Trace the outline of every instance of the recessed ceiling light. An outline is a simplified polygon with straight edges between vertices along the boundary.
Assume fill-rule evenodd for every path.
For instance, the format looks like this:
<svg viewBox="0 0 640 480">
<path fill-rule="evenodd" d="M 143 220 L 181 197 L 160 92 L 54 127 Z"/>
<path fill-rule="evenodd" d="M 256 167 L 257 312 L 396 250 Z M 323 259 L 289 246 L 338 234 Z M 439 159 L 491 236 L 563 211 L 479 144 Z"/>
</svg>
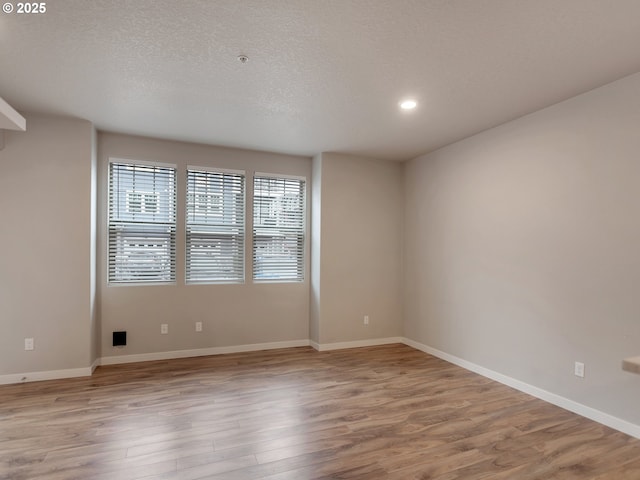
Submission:
<svg viewBox="0 0 640 480">
<path fill-rule="evenodd" d="M 414 100 L 408 99 L 409 100 L 405 100 L 400 103 L 400 108 L 404 110 L 412 110 L 416 108 L 417 104 L 418 103 Z"/>
</svg>

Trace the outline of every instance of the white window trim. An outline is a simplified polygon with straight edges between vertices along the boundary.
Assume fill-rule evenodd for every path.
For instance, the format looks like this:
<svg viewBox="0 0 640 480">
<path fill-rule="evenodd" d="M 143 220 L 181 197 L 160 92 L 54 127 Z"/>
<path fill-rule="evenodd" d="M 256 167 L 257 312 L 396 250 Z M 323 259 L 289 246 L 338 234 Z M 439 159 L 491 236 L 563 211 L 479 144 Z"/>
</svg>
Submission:
<svg viewBox="0 0 640 480">
<path fill-rule="evenodd" d="M 224 168 L 210 167 L 206 167 L 198 165 L 187 165 L 186 171 L 191 170 L 203 171 L 208 172 L 215 173 L 230 174 L 234 174 L 241 175 L 245 176 L 246 181 L 247 172 L 244 170 L 228 169 Z"/>
<path fill-rule="evenodd" d="M 303 176 L 286 174 L 270 173 L 261 172 L 255 171 L 253 177 L 253 178 L 257 177 L 261 177 L 277 179 L 285 179 L 300 180 L 305 182 L 305 198 L 306 196 L 307 177 Z"/>
<path fill-rule="evenodd" d="M 128 158 L 116 157 L 109 157 L 109 164 L 114 163 L 121 163 L 137 165 L 144 166 L 156 167 L 167 168 L 178 169 L 177 164 L 167 163 L 145 160 L 140 160 Z"/>
</svg>

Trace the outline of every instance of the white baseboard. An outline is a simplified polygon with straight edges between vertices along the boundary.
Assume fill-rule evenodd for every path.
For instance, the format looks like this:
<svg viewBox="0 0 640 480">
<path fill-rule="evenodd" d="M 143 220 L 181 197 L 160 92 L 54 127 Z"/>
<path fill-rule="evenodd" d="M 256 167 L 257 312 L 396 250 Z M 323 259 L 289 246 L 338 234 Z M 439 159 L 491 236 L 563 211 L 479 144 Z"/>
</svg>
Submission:
<svg viewBox="0 0 640 480">
<path fill-rule="evenodd" d="M 640 439 L 640 426 L 561 396 L 510 377 L 426 345 L 404 338 L 403 343 L 409 346 L 481 375 L 550 403 L 634 437 Z"/>
<path fill-rule="evenodd" d="M 91 373 L 92 375 L 95 370 L 100 364 L 100 359 L 98 356 L 93 362 L 90 367 L 90 368 Z"/>
<path fill-rule="evenodd" d="M 404 343 L 404 337 L 389 337 L 383 338 L 369 339 L 345 342 L 340 342 L 324 344 L 319 344 L 314 342 L 310 342 L 312 347 L 319 351 L 326 351 L 342 349 L 366 347 L 371 346 L 375 346 L 398 343 Z"/>
<path fill-rule="evenodd" d="M 234 346 L 184 350 L 115 356 L 109 356 L 98 359 L 99 365 L 109 365 L 139 362 L 157 360 L 164 360 L 202 356 L 236 353 L 264 350 L 310 346 L 319 351 L 327 351 L 332 350 L 373 346 L 397 343 L 404 343 L 404 337 L 389 337 L 385 338 L 370 339 L 346 342 L 341 342 L 326 344 L 320 344 L 309 339 Z"/>
<path fill-rule="evenodd" d="M 16 374 L 0 375 L 0 385 L 31 382 L 49 380 L 63 379 L 76 377 L 91 376 L 92 372 L 91 367 L 86 367 L 84 368 L 77 368 L 60 370 L 56 370 L 22 373 Z"/>
<path fill-rule="evenodd" d="M 402 337 L 383 338 L 321 344 L 307 339 L 233 346 L 127 355 L 102 357 L 95 360 L 90 367 L 0 375 L 0 385 L 90 376 L 98 365 L 111 365 L 156 360 L 166 360 L 180 358 L 203 356 L 297 347 L 310 346 L 319 351 L 325 351 L 402 343 L 419 350 L 523 392 L 627 434 L 640 439 L 640 426 L 606 413 L 484 367 L 418 342 Z"/>
<path fill-rule="evenodd" d="M 193 357 L 245 352 L 307 346 L 311 345 L 307 338 L 303 340 L 286 341 L 232 346 L 172 351 L 114 356 L 103 357 L 99 359 L 99 365 L 110 365 L 139 362 L 158 360 L 164 360 Z"/>
<path fill-rule="evenodd" d="M 214 355 L 286 348 L 310 346 L 319 351 L 323 351 L 398 343 L 403 343 L 403 337 L 384 338 L 325 344 L 319 344 L 308 339 L 219 347 L 159 352 L 113 356 L 109 356 L 98 358 L 88 367 L 63 370 L 58 370 L 0 375 L 0 385 L 47 380 L 71 378 L 76 377 L 91 376 L 94 370 L 101 365 L 111 365 L 158 360 L 168 360 L 172 359 Z"/>
</svg>

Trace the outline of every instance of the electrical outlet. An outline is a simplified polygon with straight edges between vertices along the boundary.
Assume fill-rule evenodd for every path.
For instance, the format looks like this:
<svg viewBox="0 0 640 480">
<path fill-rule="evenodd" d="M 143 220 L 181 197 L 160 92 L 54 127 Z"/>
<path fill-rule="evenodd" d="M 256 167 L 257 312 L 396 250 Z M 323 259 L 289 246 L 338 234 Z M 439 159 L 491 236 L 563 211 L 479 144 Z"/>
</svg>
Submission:
<svg viewBox="0 0 640 480">
<path fill-rule="evenodd" d="M 196 322 L 195 325 L 195 331 L 198 332 L 202 332 L 203 328 L 203 326 L 202 322 Z"/>
<path fill-rule="evenodd" d="M 369 317 L 370 316 L 366 315 L 364 317 L 364 325 L 369 325 Z"/>
<path fill-rule="evenodd" d="M 34 338 L 25 338 L 24 341 L 24 348 L 27 352 L 28 351 L 34 350 L 35 346 L 34 342 Z"/>
<path fill-rule="evenodd" d="M 576 361 L 574 367 L 574 375 L 583 378 L 585 375 L 585 364 L 581 362 Z"/>
<path fill-rule="evenodd" d="M 168 334 L 168 324 L 161 324 L 161 329 L 160 333 L 163 334 Z"/>
</svg>

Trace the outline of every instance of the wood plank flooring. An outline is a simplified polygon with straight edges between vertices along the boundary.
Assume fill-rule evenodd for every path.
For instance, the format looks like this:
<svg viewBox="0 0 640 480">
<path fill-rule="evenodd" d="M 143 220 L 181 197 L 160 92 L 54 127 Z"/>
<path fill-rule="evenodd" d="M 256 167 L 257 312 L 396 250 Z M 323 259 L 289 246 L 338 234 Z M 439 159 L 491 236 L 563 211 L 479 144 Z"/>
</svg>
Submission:
<svg viewBox="0 0 640 480">
<path fill-rule="evenodd" d="M 301 348 L 99 367 L 93 377 L 5 386 L 0 387 L 0 478 L 8 480 L 52 479 L 131 480 L 259 479 L 278 480 L 346 479 L 531 480 L 535 479 L 640 480 L 640 441 L 403 345 L 388 346 L 324 352 Z"/>
</svg>

